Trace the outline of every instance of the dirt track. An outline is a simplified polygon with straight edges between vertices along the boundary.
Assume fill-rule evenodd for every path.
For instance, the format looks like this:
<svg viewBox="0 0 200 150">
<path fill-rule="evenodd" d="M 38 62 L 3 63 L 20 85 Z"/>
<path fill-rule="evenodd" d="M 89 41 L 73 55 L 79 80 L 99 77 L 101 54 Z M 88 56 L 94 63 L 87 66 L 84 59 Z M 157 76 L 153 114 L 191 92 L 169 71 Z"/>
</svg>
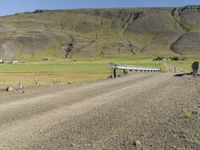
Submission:
<svg viewBox="0 0 200 150">
<path fill-rule="evenodd" d="M 115 150 L 120 149 L 136 149 L 135 142 L 140 141 L 142 145 L 143 149 L 200 149 L 200 143 L 197 142 L 200 140 L 200 133 L 199 128 L 200 122 L 200 118 L 198 114 L 188 119 L 183 116 L 187 111 L 191 111 L 200 106 L 200 85 L 198 85 L 199 79 L 193 79 L 189 76 L 181 77 L 174 77 L 170 74 L 152 73 L 148 74 L 137 74 L 119 78 L 114 80 L 101 81 L 87 84 L 61 88 L 34 93 L 21 95 L 11 95 L 13 96 L 0 95 L 0 149 L 4 150 L 11 149 L 53 149 L 73 149 L 77 150 L 82 149 L 111 149 Z"/>
</svg>

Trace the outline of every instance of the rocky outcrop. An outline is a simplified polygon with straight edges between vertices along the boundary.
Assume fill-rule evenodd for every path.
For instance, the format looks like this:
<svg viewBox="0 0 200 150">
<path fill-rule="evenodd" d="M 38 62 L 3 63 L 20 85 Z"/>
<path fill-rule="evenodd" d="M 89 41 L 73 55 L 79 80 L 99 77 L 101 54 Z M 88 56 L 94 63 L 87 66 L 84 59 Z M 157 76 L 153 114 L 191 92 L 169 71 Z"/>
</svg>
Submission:
<svg viewBox="0 0 200 150">
<path fill-rule="evenodd" d="M 190 32 L 185 34 L 183 34 L 185 35 L 181 37 L 174 45 L 174 50 L 175 52 L 184 54 L 184 52 L 191 53 L 193 53 L 200 52 L 200 32 Z"/>
<path fill-rule="evenodd" d="M 200 6 L 187 6 L 181 9 L 180 10 L 180 15 L 185 23 L 189 24 L 193 24 L 200 25 Z"/>
</svg>

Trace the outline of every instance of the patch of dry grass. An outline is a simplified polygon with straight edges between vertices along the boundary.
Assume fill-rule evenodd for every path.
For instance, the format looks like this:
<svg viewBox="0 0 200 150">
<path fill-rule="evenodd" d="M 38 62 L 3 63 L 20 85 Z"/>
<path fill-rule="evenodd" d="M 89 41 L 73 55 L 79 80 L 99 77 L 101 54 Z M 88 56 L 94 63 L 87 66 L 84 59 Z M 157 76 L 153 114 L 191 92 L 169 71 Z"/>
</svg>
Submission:
<svg viewBox="0 0 200 150">
<path fill-rule="evenodd" d="M 91 73 L 81 72 L 77 72 L 75 73 L 0 73 L 0 85 L 18 85 L 19 81 L 20 82 L 24 85 L 35 85 L 35 79 L 37 79 L 41 85 L 52 85 L 54 81 L 60 84 L 60 80 L 62 83 L 62 84 L 73 83 L 80 83 L 85 82 L 94 81 L 102 79 L 106 79 L 109 75 L 108 73 Z"/>
</svg>

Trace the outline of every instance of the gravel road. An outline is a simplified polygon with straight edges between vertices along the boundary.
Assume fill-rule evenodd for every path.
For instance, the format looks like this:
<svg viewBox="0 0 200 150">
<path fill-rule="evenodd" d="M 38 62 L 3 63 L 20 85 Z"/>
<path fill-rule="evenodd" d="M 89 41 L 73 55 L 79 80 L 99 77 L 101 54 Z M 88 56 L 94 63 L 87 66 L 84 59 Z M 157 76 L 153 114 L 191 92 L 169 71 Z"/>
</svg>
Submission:
<svg viewBox="0 0 200 150">
<path fill-rule="evenodd" d="M 41 149 L 56 150 L 62 149 L 69 150 L 93 149 L 116 150 L 129 150 L 140 149 L 137 143 L 140 142 L 143 149 L 150 149 L 154 150 L 159 149 L 200 149 L 200 143 L 197 142 L 200 140 L 200 130 L 199 132 L 200 119 L 198 115 L 191 118 L 191 120 L 184 118 L 184 113 L 197 108 L 200 103 L 200 91 L 199 84 L 200 80 L 198 78 L 194 79 L 189 76 L 179 77 L 175 77 L 170 74 L 155 73 L 128 75 L 117 79 L 101 81 L 79 85 L 51 89 L 29 94 L 15 95 L 0 95 L 0 150 L 32 149 L 35 150 Z M 188 134 L 184 132 L 192 128 L 194 128 Z M 192 120 L 195 125 L 188 125 Z M 196 138 L 196 142 L 191 140 Z"/>
</svg>

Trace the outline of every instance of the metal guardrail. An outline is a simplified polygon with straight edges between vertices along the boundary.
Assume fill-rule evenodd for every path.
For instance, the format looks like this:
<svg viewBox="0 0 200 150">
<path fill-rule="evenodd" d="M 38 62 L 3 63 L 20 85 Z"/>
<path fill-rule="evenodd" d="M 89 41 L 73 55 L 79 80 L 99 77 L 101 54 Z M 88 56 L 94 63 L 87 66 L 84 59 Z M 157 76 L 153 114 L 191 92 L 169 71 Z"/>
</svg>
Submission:
<svg viewBox="0 0 200 150">
<path fill-rule="evenodd" d="M 161 70 L 160 68 L 156 68 L 144 67 L 139 66 L 125 65 L 116 64 L 110 63 L 109 66 L 110 69 L 113 70 L 114 78 L 116 78 L 116 70 L 123 70 L 124 72 L 124 74 L 126 74 L 126 70 L 134 71 L 138 71 L 151 72 L 160 72 Z"/>
<path fill-rule="evenodd" d="M 138 66 L 124 65 L 110 64 L 109 63 L 109 68 L 115 70 L 113 69 L 124 70 L 122 69 L 129 70 L 138 70 L 141 71 L 139 70 L 144 71 L 161 71 L 161 69 L 160 68 L 156 68 L 144 67 Z"/>
</svg>

